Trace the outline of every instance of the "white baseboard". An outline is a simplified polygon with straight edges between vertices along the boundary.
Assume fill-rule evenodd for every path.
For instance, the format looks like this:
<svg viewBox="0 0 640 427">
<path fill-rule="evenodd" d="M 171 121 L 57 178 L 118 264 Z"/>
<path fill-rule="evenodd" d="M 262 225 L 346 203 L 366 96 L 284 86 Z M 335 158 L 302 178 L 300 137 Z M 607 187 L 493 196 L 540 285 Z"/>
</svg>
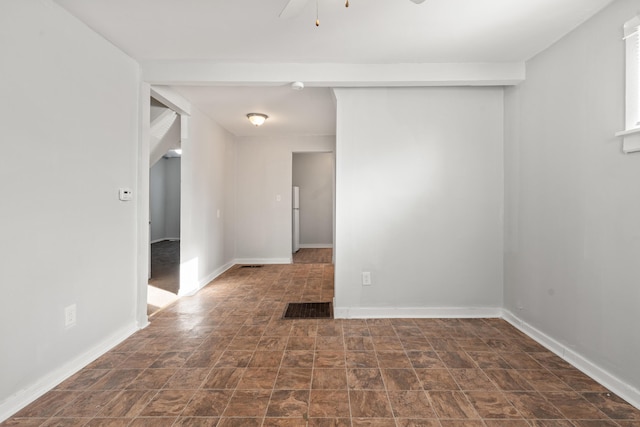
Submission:
<svg viewBox="0 0 640 427">
<path fill-rule="evenodd" d="M 257 265 L 264 264 L 291 264 L 291 258 L 238 258 L 233 261 L 234 264 L 243 265 L 253 264 Z"/>
<path fill-rule="evenodd" d="M 179 290 L 178 296 L 190 296 L 194 295 L 213 280 L 218 277 L 225 272 L 235 265 L 235 261 L 231 261 L 218 268 L 204 278 L 199 280 L 197 288 L 187 291 Z"/>
<path fill-rule="evenodd" d="M 179 236 L 178 238 L 162 238 L 154 240 L 150 242 L 151 244 L 158 243 L 164 241 L 180 241 L 180 240 Z"/>
<path fill-rule="evenodd" d="M 514 315 L 510 310 L 503 309 L 502 318 L 534 340 L 560 357 L 564 360 L 595 380 L 608 389 L 640 410 L 640 391 L 592 362 L 587 358 L 574 351 L 558 341 Z"/>
<path fill-rule="evenodd" d="M 490 307 L 484 308 L 460 308 L 454 307 L 450 308 L 408 307 L 334 307 L 334 317 L 343 319 L 394 318 L 497 318 L 501 317 L 502 309 Z"/>
<path fill-rule="evenodd" d="M 119 344 L 139 329 L 133 321 L 131 324 L 116 331 L 101 342 L 72 360 L 66 363 L 40 379 L 35 383 L 15 393 L 0 403 L 0 422 L 4 421 L 22 409 L 95 360 Z"/>
<path fill-rule="evenodd" d="M 333 244 L 304 244 L 300 243 L 299 246 L 301 249 L 306 248 L 317 248 L 321 249 L 328 248 L 333 248 Z"/>
</svg>

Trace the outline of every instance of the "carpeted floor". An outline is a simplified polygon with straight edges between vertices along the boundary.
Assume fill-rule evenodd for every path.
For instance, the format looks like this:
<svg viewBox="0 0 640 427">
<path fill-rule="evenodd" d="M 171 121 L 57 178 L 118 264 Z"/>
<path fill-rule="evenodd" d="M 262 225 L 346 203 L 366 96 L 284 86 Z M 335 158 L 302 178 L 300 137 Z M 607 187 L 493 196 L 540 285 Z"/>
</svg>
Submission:
<svg viewBox="0 0 640 427">
<path fill-rule="evenodd" d="M 293 262 L 296 264 L 332 264 L 332 256 L 333 250 L 330 248 L 304 248 L 293 254 Z"/>
</svg>

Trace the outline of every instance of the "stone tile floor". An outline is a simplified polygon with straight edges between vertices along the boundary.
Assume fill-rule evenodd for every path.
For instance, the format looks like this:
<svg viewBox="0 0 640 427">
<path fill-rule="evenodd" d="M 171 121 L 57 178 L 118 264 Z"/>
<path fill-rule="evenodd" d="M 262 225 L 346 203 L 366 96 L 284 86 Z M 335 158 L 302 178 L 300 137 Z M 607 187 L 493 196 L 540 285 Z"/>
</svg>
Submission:
<svg viewBox="0 0 640 427">
<path fill-rule="evenodd" d="M 640 412 L 524 335 L 501 319 L 280 320 L 287 302 L 330 301 L 333 296 L 333 265 L 295 264 L 246 269 L 234 267 L 195 296 L 183 298 L 154 316 L 149 327 L 141 330 L 2 424 L 8 426 L 264 426 L 471 427 L 640 427 Z"/>
</svg>

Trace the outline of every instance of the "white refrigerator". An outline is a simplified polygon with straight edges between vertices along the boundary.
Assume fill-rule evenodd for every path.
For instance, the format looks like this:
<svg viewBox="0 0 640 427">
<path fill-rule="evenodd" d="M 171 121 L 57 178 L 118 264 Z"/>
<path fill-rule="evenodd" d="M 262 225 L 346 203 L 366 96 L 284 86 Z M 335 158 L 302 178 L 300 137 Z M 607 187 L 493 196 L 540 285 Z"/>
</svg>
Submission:
<svg viewBox="0 0 640 427">
<path fill-rule="evenodd" d="M 292 192 L 292 252 L 295 253 L 300 249 L 300 228 L 299 205 L 299 187 L 294 186 Z"/>
</svg>

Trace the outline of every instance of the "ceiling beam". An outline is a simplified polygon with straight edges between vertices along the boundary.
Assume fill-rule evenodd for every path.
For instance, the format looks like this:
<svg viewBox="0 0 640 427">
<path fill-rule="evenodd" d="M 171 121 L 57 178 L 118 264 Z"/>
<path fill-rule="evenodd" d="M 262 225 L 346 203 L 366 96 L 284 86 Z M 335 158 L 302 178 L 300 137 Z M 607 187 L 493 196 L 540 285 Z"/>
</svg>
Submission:
<svg viewBox="0 0 640 427">
<path fill-rule="evenodd" d="M 507 86 L 516 85 L 525 80 L 525 62 L 493 63 L 417 63 L 395 64 L 348 64 L 326 63 L 226 63 L 207 61 L 141 61 L 143 80 L 151 84 L 160 85 L 226 85 L 231 86 L 276 85 L 288 84 L 294 81 L 302 81 L 307 86 L 314 87 L 408 87 L 431 86 Z"/>
</svg>

